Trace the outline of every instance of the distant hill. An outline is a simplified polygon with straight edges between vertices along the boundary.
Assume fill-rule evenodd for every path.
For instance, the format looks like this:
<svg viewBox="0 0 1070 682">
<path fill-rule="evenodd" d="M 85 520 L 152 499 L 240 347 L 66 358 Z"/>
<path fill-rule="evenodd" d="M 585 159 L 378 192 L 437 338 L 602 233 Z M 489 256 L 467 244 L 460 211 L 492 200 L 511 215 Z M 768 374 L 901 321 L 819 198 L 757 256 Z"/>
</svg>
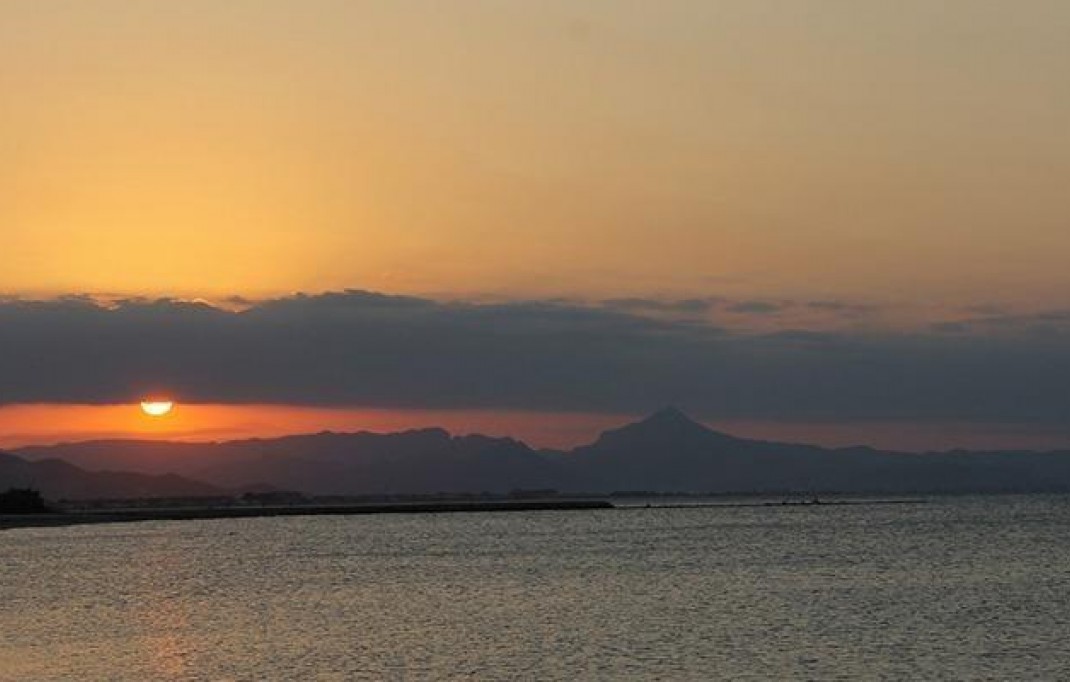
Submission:
<svg viewBox="0 0 1070 682">
<path fill-rule="evenodd" d="M 20 449 L 18 454 L 29 459 L 60 458 L 91 470 L 124 470 L 147 474 L 174 473 L 230 488 L 263 486 L 321 494 L 397 494 L 402 493 L 508 491 L 517 488 L 550 488 L 562 483 L 556 476 L 558 469 L 542 454 L 515 440 L 477 435 L 452 436 L 444 430 L 432 428 L 389 434 L 363 432 L 346 434 L 328 433 L 201 444 L 144 441 L 97 441 Z"/>
<path fill-rule="evenodd" d="M 12 488 L 30 488 L 40 491 L 46 498 L 55 500 L 62 499 L 146 498 L 163 497 L 195 497 L 225 494 L 215 486 L 187 479 L 174 474 L 150 475 L 126 472 L 89 471 L 59 459 L 45 459 L 38 461 L 28 461 L 11 454 L 0 452 L 0 491 Z"/>
<path fill-rule="evenodd" d="M 880 451 L 865 447 L 829 449 L 810 445 L 781 443 L 738 438 L 709 429 L 674 409 L 664 409 L 637 423 L 606 432 L 593 444 L 572 450 L 568 459 L 572 480 L 601 489 L 694 492 L 830 491 L 892 493 L 925 492 L 1019 492 L 1070 490 L 1070 452 L 1045 453 L 1027 452 L 982 452 L 908 453 Z"/>
<path fill-rule="evenodd" d="M 146 475 L 175 474 L 225 488 L 260 486 L 322 494 L 397 494 L 443 492 L 506 492 L 517 488 L 596 492 L 635 490 L 666 492 L 863 492 L 886 493 L 927 492 L 1070 491 L 1070 452 L 958 452 L 915 454 L 880 451 L 863 447 L 835 449 L 737 438 L 705 427 L 675 409 L 665 409 L 637 422 L 604 433 L 594 442 L 567 452 L 537 451 L 517 440 L 476 435 L 454 437 L 442 429 L 423 429 L 390 434 L 330 433 L 201 444 L 140 441 L 100 441 L 18 449 L 15 453 L 30 460 L 62 459 L 91 471 L 126 471 Z"/>
</svg>

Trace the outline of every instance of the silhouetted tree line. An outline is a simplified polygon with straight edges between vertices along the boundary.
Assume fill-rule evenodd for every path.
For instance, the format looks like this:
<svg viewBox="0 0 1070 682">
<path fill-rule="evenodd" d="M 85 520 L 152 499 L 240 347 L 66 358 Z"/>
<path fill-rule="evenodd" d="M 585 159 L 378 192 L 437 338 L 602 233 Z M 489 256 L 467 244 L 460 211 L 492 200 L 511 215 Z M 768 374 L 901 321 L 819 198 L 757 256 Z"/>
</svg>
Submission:
<svg viewBox="0 0 1070 682">
<path fill-rule="evenodd" d="M 6 492 L 0 493 L 0 513 L 13 514 L 44 513 L 50 511 L 39 491 L 27 488 L 23 489 L 11 488 Z"/>
</svg>

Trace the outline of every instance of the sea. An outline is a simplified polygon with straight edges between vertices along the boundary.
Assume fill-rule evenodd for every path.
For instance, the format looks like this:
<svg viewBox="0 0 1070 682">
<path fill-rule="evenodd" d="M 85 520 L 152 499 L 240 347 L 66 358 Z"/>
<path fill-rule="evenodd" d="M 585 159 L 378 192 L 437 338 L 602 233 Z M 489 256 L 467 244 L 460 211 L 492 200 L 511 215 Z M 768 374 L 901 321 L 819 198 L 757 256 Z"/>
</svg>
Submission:
<svg viewBox="0 0 1070 682">
<path fill-rule="evenodd" d="M 762 504 L 760 500 L 675 504 L 661 497 L 608 510 L 299 517 L 113 524 L 0 530 L 0 680 L 831 680 L 1070 680 L 1070 496 L 1032 496 L 934 497 L 894 504 Z"/>
</svg>

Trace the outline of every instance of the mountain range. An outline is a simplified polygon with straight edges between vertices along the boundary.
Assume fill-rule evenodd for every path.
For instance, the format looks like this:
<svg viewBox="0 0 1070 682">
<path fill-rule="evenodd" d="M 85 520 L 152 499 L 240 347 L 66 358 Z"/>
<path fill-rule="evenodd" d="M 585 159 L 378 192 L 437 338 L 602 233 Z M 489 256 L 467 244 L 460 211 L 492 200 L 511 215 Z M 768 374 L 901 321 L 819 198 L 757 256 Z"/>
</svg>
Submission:
<svg viewBox="0 0 1070 682">
<path fill-rule="evenodd" d="M 30 488 L 38 490 L 51 499 L 97 499 L 202 497 L 223 495 L 227 493 L 214 486 L 185 478 L 172 473 L 152 475 L 129 472 L 105 471 L 90 471 L 59 459 L 49 458 L 38 461 L 32 461 L 7 453 L 0 452 L 0 492 L 12 488 Z"/>
<path fill-rule="evenodd" d="M 637 422 L 601 434 L 593 443 L 568 451 L 536 450 L 517 440 L 476 435 L 455 436 L 436 428 L 390 433 L 328 433 L 211 443 L 111 440 L 28 447 L 0 456 L 0 487 L 32 483 L 52 498 L 137 497 L 204 495 L 257 488 L 295 490 L 314 495 L 366 495 L 481 492 L 502 493 L 517 489 L 553 489 L 563 492 L 641 491 L 695 493 L 772 492 L 1013 492 L 1070 490 L 1070 452 L 948 452 L 919 454 L 881 451 L 865 447 L 831 448 L 737 438 L 705 427 L 671 407 Z"/>
</svg>

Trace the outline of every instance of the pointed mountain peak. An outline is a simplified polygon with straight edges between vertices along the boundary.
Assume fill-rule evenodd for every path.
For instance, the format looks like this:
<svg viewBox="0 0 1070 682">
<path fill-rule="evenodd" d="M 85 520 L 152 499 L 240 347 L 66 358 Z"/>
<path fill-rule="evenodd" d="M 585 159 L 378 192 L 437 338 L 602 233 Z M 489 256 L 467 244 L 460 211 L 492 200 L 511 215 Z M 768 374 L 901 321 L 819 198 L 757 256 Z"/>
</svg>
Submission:
<svg viewBox="0 0 1070 682">
<path fill-rule="evenodd" d="M 697 434 L 711 434 L 715 432 L 690 417 L 678 408 L 670 406 L 656 411 L 644 419 L 625 427 L 628 431 L 655 434 L 665 436 L 675 436 Z"/>
<path fill-rule="evenodd" d="M 715 431 L 692 419 L 676 407 L 667 407 L 652 414 L 642 420 L 603 433 L 599 439 L 600 443 L 626 443 L 663 444 L 698 438 L 707 439 L 711 437 L 723 439 L 731 437 Z"/>
<path fill-rule="evenodd" d="M 703 428 L 702 425 L 692 419 L 681 410 L 673 406 L 668 406 L 653 413 L 639 422 L 640 424 L 661 425 L 691 425 Z"/>
</svg>

